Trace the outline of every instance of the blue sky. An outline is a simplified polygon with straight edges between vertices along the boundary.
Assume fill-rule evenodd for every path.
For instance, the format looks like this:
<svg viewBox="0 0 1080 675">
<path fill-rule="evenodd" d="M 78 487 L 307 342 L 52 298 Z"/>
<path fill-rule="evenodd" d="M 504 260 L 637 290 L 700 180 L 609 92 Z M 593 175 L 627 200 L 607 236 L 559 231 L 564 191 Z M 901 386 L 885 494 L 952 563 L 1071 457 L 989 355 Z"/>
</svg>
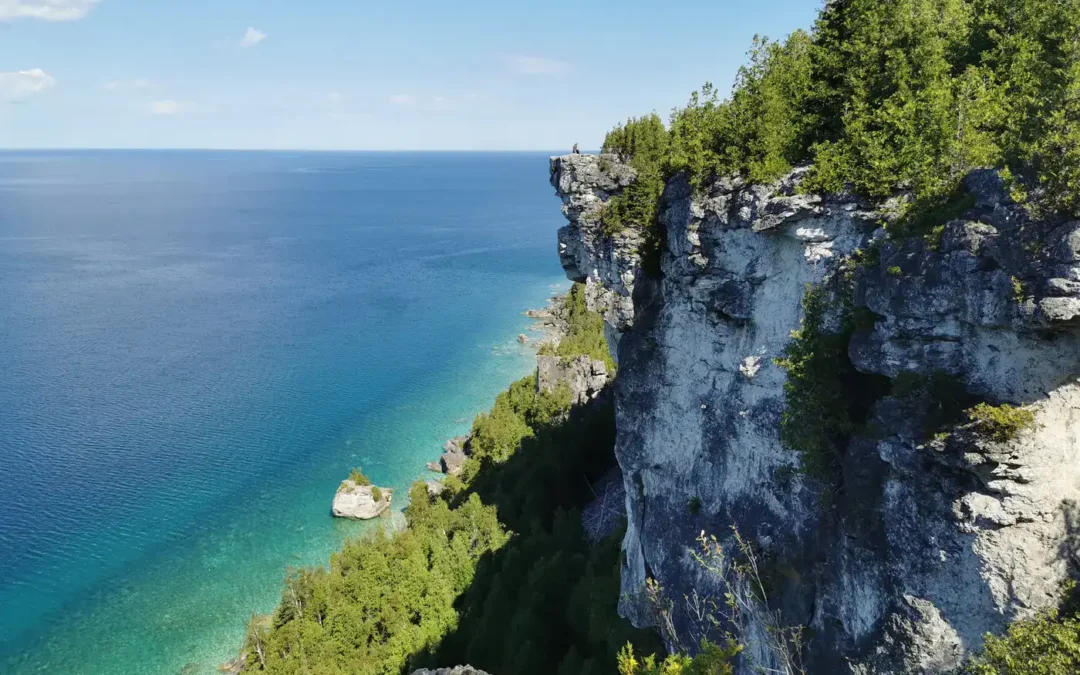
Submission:
<svg viewBox="0 0 1080 675">
<path fill-rule="evenodd" d="M 561 149 L 579 141 L 584 148 L 598 147 L 606 130 L 621 119 L 655 110 L 665 116 L 706 79 L 728 89 L 755 32 L 777 38 L 811 24 L 822 0 L 706 0 L 532 1 L 363 0 L 0 0 L 0 147 L 215 148 L 274 149 Z"/>
</svg>

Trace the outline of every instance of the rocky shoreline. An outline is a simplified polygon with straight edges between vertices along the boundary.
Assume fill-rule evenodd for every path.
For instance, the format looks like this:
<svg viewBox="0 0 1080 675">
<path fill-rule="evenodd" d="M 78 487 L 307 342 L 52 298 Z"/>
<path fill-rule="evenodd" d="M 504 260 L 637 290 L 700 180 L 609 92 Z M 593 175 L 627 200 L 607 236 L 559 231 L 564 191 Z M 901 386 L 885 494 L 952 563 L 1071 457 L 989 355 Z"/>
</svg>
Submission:
<svg viewBox="0 0 1080 675">
<path fill-rule="evenodd" d="M 561 368 L 558 357 L 537 355 L 537 366 L 538 388 L 550 391 L 557 382 L 572 378 L 571 388 L 576 392 L 580 389 L 582 393 L 574 399 L 596 394 L 607 380 L 607 373 L 601 362 L 598 369 L 591 363 L 583 365 L 576 362 Z M 527 309 L 523 315 L 535 320 L 528 330 L 543 336 L 538 340 L 530 339 L 524 334 L 518 335 L 518 343 L 535 345 L 540 352 L 546 346 L 555 349 L 568 330 L 568 322 L 564 315 L 566 293 L 554 293 L 544 309 Z M 444 445 L 443 452 L 438 459 L 427 463 L 428 470 L 447 476 L 458 476 L 465 462 L 471 454 L 471 434 L 450 438 Z M 436 479 L 426 481 L 430 493 L 434 495 L 442 491 L 441 481 Z M 580 381 L 580 386 L 575 386 L 576 381 Z"/>
</svg>

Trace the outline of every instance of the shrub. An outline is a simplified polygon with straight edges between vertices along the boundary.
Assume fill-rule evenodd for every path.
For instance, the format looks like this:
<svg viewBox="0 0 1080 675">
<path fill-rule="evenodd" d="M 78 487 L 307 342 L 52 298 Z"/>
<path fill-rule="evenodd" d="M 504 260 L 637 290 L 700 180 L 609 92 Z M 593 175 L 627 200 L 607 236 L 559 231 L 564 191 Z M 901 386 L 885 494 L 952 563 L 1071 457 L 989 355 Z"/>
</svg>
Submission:
<svg viewBox="0 0 1080 675">
<path fill-rule="evenodd" d="M 575 283 L 564 300 L 564 316 L 568 323 L 567 333 L 560 341 L 554 352 L 566 361 L 583 355 L 595 360 L 603 361 L 607 367 L 609 374 L 614 374 L 616 366 L 605 335 L 603 318 L 598 314 L 587 309 L 584 284 Z"/>
<path fill-rule="evenodd" d="M 697 515 L 701 512 L 702 506 L 702 500 L 697 496 L 693 496 L 688 501 L 688 510 L 691 515 Z"/>
<path fill-rule="evenodd" d="M 971 675 L 1057 675 L 1080 672 L 1080 622 L 1073 618 L 1058 618 L 1057 612 L 1048 612 L 1030 620 L 1014 622 L 1003 637 L 987 634 L 982 652 L 972 659 L 965 672 Z"/>
<path fill-rule="evenodd" d="M 800 328 L 791 332 L 791 340 L 785 348 L 784 357 L 775 362 L 786 371 L 787 377 L 784 387 L 786 406 L 781 420 L 780 437 L 783 445 L 801 453 L 803 471 L 821 478 L 830 476 L 839 459 L 838 446 L 854 428 L 848 413 L 847 394 L 842 374 L 852 368 L 846 356 L 848 337 L 844 332 L 830 331 L 826 325 L 826 312 L 829 301 L 825 290 L 808 286 L 803 299 L 804 316 Z"/>
<path fill-rule="evenodd" d="M 356 467 L 349 473 L 349 479 L 359 486 L 370 486 L 372 483 L 370 479 L 363 473 L 360 467 Z"/>
<path fill-rule="evenodd" d="M 379 487 L 372 487 L 371 493 L 373 499 L 377 502 L 382 500 L 383 494 Z"/>
<path fill-rule="evenodd" d="M 902 276 L 902 269 L 898 266 L 890 266 L 887 270 L 887 272 L 890 276 L 897 277 Z"/>
<path fill-rule="evenodd" d="M 654 654 L 639 659 L 634 653 L 633 647 L 629 642 L 618 652 L 617 665 L 619 675 L 730 675 L 734 672 L 732 663 L 743 648 L 731 640 L 723 647 L 713 643 L 703 640 L 698 654 L 692 658 L 684 654 L 669 655 L 659 662 Z"/>
<path fill-rule="evenodd" d="M 1017 436 L 1019 432 L 1034 425 L 1034 413 L 1030 410 L 1006 404 L 995 406 L 985 403 L 980 403 L 965 412 L 980 432 L 998 442 L 1008 442 Z"/>
</svg>

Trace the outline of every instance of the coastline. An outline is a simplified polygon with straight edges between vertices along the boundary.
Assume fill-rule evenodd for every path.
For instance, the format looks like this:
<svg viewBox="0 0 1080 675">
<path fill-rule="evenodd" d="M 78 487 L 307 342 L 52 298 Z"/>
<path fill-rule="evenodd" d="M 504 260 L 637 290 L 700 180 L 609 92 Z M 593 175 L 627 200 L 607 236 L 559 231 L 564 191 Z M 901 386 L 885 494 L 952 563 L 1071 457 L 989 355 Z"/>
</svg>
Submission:
<svg viewBox="0 0 1080 675">
<path fill-rule="evenodd" d="M 512 382 L 537 373 L 539 352 L 544 345 L 557 345 L 559 339 L 565 336 L 568 326 L 566 320 L 561 316 L 563 303 L 569 292 L 570 282 L 559 282 L 548 285 L 548 298 L 541 308 L 534 307 L 518 312 L 518 316 L 528 318 L 528 325 L 513 329 L 495 344 L 500 345 L 504 344 L 528 350 L 529 368 L 513 376 L 498 391 L 503 392 Z M 409 482 L 395 487 L 402 498 L 394 501 L 393 505 L 376 518 L 365 521 L 348 520 L 341 525 L 352 530 L 330 552 L 337 551 L 347 541 L 371 537 L 381 529 L 389 534 L 405 529 L 408 525 L 403 513 L 409 504 L 408 496 L 409 486 L 418 481 L 441 483 L 448 475 L 432 471 L 429 461 Z M 463 433 L 468 436 L 476 416 L 488 410 L 496 398 L 492 396 L 479 404 L 479 409 L 470 416 L 443 420 L 442 426 L 467 427 Z M 219 662 L 214 672 L 236 675 L 242 672 L 243 654 L 234 658 Z M 507 356 L 501 347 L 496 346 L 487 358 L 491 364 Z M 330 516 L 329 502 L 333 499 L 333 494 L 328 494 L 326 498 L 327 518 L 333 521 L 346 520 Z M 444 439 L 451 442 L 462 435 L 449 435 Z M 524 334 L 529 338 L 524 342 L 514 338 Z M 437 463 L 441 455 L 436 455 L 432 458 Z M 316 564 L 324 565 L 326 560 Z"/>
</svg>

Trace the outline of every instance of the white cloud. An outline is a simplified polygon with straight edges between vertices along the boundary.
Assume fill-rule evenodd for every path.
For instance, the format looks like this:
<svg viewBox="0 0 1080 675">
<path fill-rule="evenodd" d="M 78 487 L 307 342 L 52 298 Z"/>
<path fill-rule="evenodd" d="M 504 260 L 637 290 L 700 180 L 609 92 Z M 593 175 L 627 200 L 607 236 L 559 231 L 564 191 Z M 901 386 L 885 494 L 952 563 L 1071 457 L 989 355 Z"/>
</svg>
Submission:
<svg viewBox="0 0 1080 675">
<path fill-rule="evenodd" d="M 390 103 L 397 105 L 411 105 L 416 101 L 411 95 L 405 94 L 396 94 L 389 98 Z"/>
<path fill-rule="evenodd" d="M 179 114 L 188 110 L 192 107 L 191 104 L 172 100 L 164 100 L 160 101 L 155 101 L 148 104 L 148 109 L 152 114 L 162 116 L 170 116 Z"/>
<path fill-rule="evenodd" d="M 0 0 L 0 22 L 10 21 L 23 18 L 30 18 L 51 21 L 71 21 L 80 19 L 86 16 L 100 0 Z"/>
<path fill-rule="evenodd" d="M 28 70 L 8 72 L 0 72 L 0 100 L 11 102 L 23 100 L 31 96 L 45 91 L 55 86 L 57 80 L 38 68 Z"/>
<path fill-rule="evenodd" d="M 248 27 L 241 41 L 241 46 L 245 48 L 253 47 L 263 41 L 267 36 L 264 32 L 252 27 Z"/>
<path fill-rule="evenodd" d="M 569 69 L 569 63 L 562 61 L 540 57 L 515 55 L 507 57 L 507 67 L 514 73 L 525 75 L 553 75 L 565 72 Z"/>
</svg>

